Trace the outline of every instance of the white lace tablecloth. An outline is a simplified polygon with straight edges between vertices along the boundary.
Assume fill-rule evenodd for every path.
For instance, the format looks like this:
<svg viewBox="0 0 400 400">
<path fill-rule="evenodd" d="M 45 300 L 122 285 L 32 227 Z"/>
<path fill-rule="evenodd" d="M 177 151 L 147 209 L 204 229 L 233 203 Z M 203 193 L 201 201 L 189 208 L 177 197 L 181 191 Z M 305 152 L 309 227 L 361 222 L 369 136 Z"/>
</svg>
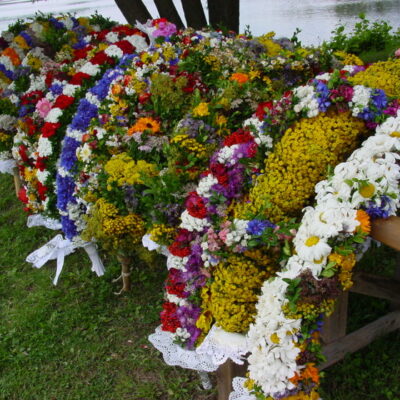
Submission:
<svg viewBox="0 0 400 400">
<path fill-rule="evenodd" d="M 239 377 L 235 377 L 232 382 L 233 390 L 229 396 L 229 400 L 257 400 L 255 396 L 251 395 L 249 392 L 243 385 L 246 379 L 247 378 Z"/>
<path fill-rule="evenodd" d="M 9 160 L 0 160 L 0 173 L 4 173 L 13 174 L 14 172 L 14 168 L 16 168 L 16 164 L 15 160 L 11 159 L 7 159 Z"/>
</svg>

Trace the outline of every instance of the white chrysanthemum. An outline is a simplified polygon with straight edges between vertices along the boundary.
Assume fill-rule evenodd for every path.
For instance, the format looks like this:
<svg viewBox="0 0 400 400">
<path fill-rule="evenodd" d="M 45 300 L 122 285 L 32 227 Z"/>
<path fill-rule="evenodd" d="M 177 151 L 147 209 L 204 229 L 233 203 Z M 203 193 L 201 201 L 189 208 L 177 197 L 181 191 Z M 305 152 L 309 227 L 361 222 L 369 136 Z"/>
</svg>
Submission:
<svg viewBox="0 0 400 400">
<path fill-rule="evenodd" d="M 192 232 L 195 231 L 201 232 L 205 227 L 211 226 L 210 225 L 206 218 L 201 219 L 199 218 L 194 217 L 189 214 L 187 210 L 186 210 L 182 213 L 181 218 L 182 223 L 181 221 L 180 227 L 188 230 Z"/>
<path fill-rule="evenodd" d="M 196 190 L 199 195 L 203 197 L 208 198 L 212 195 L 211 188 L 214 185 L 218 183 L 218 182 L 217 178 L 216 178 L 210 174 L 200 180 L 198 186 Z"/>
<path fill-rule="evenodd" d="M 86 163 L 87 163 L 91 160 L 92 156 L 92 150 L 88 143 L 86 143 L 76 149 L 76 154 L 78 159 Z"/>
<path fill-rule="evenodd" d="M 15 124 L 16 124 L 17 118 L 7 114 L 0 114 L 0 129 L 7 130 L 11 130 Z"/>
<path fill-rule="evenodd" d="M 38 147 L 37 149 L 39 157 L 47 157 L 51 155 L 53 151 L 52 150 L 52 145 L 49 139 L 44 137 L 40 137 L 38 141 Z"/>
<path fill-rule="evenodd" d="M 45 118 L 45 121 L 51 123 L 56 123 L 58 122 L 60 117 L 63 113 L 62 109 L 55 107 L 56 108 L 52 108 Z"/>
<path fill-rule="evenodd" d="M 297 254 L 304 260 L 312 262 L 320 260 L 329 255 L 331 251 L 331 248 L 325 239 L 316 235 L 312 230 L 312 226 L 309 230 L 306 226 L 301 225 L 297 234 L 293 241 Z"/>
<path fill-rule="evenodd" d="M 123 54 L 124 54 L 122 50 L 117 46 L 116 45 L 112 45 L 105 49 L 105 55 L 106 53 L 109 57 L 122 58 Z"/>
</svg>

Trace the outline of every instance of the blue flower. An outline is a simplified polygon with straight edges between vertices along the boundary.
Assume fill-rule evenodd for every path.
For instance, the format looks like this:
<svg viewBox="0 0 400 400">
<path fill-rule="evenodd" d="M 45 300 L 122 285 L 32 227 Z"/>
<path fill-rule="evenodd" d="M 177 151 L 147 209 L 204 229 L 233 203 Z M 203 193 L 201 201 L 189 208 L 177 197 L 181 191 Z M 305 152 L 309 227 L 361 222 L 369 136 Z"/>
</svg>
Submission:
<svg viewBox="0 0 400 400">
<path fill-rule="evenodd" d="M 77 112 L 74 117 L 70 125 L 70 129 L 82 131 L 82 132 L 86 131 L 89 126 L 91 119 L 97 116 L 98 107 L 90 102 L 85 98 L 80 101 Z"/>
<path fill-rule="evenodd" d="M 266 228 L 271 227 L 269 228 L 274 228 L 277 226 L 276 225 L 267 220 L 263 220 L 255 219 L 248 223 L 247 229 L 247 233 L 251 235 L 262 235 L 262 234 Z"/>
<path fill-rule="evenodd" d="M 60 165 L 68 171 L 72 170 L 73 166 L 74 166 L 76 161 L 77 161 L 76 150 L 80 145 L 78 141 L 73 138 L 66 136 L 64 139 L 63 143 L 62 152 L 60 159 Z"/>
<path fill-rule="evenodd" d="M 380 205 L 377 203 L 373 201 L 368 201 L 365 210 L 369 216 L 373 219 L 380 218 L 388 218 L 392 211 L 390 198 L 387 196 L 383 195 L 380 199 Z"/>
</svg>

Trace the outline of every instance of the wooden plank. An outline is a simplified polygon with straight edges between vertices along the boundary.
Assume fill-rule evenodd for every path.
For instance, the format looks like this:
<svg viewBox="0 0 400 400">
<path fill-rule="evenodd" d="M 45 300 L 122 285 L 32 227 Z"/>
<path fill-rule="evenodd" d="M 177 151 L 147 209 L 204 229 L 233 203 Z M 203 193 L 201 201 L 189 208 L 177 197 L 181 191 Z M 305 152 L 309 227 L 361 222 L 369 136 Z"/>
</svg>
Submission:
<svg viewBox="0 0 400 400">
<path fill-rule="evenodd" d="M 359 272 L 354 275 L 354 285 L 350 289 L 351 292 L 357 293 L 400 303 L 400 282 L 393 278 L 389 278 L 366 273 L 362 272 Z"/>
<path fill-rule="evenodd" d="M 346 335 L 347 318 L 348 298 L 348 291 L 341 293 L 337 300 L 335 307 L 335 311 L 329 317 L 325 317 L 321 335 L 322 342 L 325 344 L 328 344 Z"/>
<path fill-rule="evenodd" d="M 393 248 L 398 251 L 400 251 L 400 217 L 393 216 L 386 219 L 376 219 L 371 222 L 371 237 Z"/>
<path fill-rule="evenodd" d="M 22 184 L 21 181 L 18 168 L 14 168 L 13 171 L 14 184 L 15 188 L 16 197 L 18 198 L 20 189 L 21 189 Z"/>
<path fill-rule="evenodd" d="M 244 377 L 246 373 L 248 365 L 246 361 L 243 365 L 234 364 L 231 360 L 228 360 L 218 368 L 217 373 L 218 400 L 228 400 L 229 396 L 232 391 L 232 382 L 233 378 L 239 376 Z"/>
<path fill-rule="evenodd" d="M 396 310 L 386 315 L 350 334 L 327 345 L 323 349 L 323 353 L 328 360 L 320 366 L 320 370 L 326 368 L 341 360 L 346 354 L 354 352 L 364 347 L 380 336 L 398 329 L 400 329 L 400 310 Z"/>
</svg>

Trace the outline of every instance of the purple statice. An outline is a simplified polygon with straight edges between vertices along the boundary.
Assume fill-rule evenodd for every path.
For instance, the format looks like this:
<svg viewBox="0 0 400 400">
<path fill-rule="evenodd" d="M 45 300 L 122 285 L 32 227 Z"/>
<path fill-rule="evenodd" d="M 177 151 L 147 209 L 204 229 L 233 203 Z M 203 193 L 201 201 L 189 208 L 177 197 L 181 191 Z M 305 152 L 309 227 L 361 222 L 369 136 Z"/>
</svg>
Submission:
<svg viewBox="0 0 400 400">
<path fill-rule="evenodd" d="M 372 220 L 378 218 L 388 218 L 391 214 L 392 216 L 392 210 L 390 198 L 384 195 L 380 197 L 380 201 L 368 201 L 365 207 L 365 210 Z"/>
<path fill-rule="evenodd" d="M 196 327 L 196 322 L 199 317 L 201 313 L 201 308 L 193 304 L 185 306 L 179 306 L 176 312 L 176 314 L 180 322 L 181 326 L 189 332 L 190 336 L 187 340 L 186 345 L 188 349 L 193 349 L 197 340 L 200 335 L 202 331 Z"/>
<path fill-rule="evenodd" d="M 180 121 L 177 127 L 177 129 L 182 129 L 189 137 L 194 138 L 198 137 L 200 132 L 204 131 L 202 132 L 212 133 L 213 129 L 211 126 L 207 125 L 204 121 L 192 118 L 193 117 L 187 116 L 185 118 Z"/>
<path fill-rule="evenodd" d="M 123 187 L 124 195 L 124 199 L 126 206 L 131 212 L 135 211 L 138 205 L 138 200 L 136 191 L 133 185 L 124 185 Z"/>
<path fill-rule="evenodd" d="M 75 164 L 77 160 L 76 151 L 80 144 L 77 140 L 71 137 L 67 136 L 63 139 L 62 152 L 60 159 L 60 163 L 61 167 L 62 167 L 68 171 L 71 171 L 75 165 Z"/>
<path fill-rule="evenodd" d="M 398 111 L 400 108 L 400 104 L 398 100 L 396 98 L 395 100 L 391 102 L 385 110 L 383 110 L 383 113 L 387 115 L 394 116 L 396 116 Z"/>
<path fill-rule="evenodd" d="M 76 113 L 68 129 L 83 131 L 81 132 L 86 131 L 92 118 L 96 117 L 98 112 L 98 107 L 90 102 L 84 98 L 80 102 Z"/>
<path fill-rule="evenodd" d="M 74 44 L 72 46 L 73 49 L 82 49 L 86 47 L 87 45 L 86 41 L 83 39 L 80 40 Z"/>
<path fill-rule="evenodd" d="M 57 191 L 57 205 L 58 209 L 65 212 L 67 211 L 67 207 L 69 203 L 76 203 L 76 200 L 73 195 L 75 190 L 75 182 L 71 177 L 67 176 L 64 177 L 58 174 L 57 175 L 56 179 Z"/>
<path fill-rule="evenodd" d="M 152 36 L 157 38 L 158 37 L 163 37 L 167 39 L 168 38 L 177 32 L 177 28 L 175 27 L 177 26 L 172 23 L 168 22 L 160 22 L 156 30 L 152 32 Z"/>
<path fill-rule="evenodd" d="M 67 239 L 72 240 L 77 234 L 77 229 L 75 223 L 66 216 L 61 216 L 61 219 L 62 229 Z"/>
<path fill-rule="evenodd" d="M 6 69 L 6 68 L 3 63 L 2 65 L 0 62 L 0 72 L 1 72 L 8 78 L 12 80 L 14 80 L 14 73 L 11 71 Z"/>
<path fill-rule="evenodd" d="M 262 235 L 266 228 L 274 228 L 277 226 L 268 220 L 266 220 L 254 219 L 248 223 L 247 229 L 246 229 L 248 234 L 253 235 Z"/>
<path fill-rule="evenodd" d="M 31 104 L 29 105 L 24 105 L 20 106 L 19 111 L 18 113 L 19 117 L 23 117 L 30 113 L 34 111 L 35 107 Z"/>
<path fill-rule="evenodd" d="M 315 79 L 313 83 L 314 83 L 317 94 L 317 100 L 320 112 L 326 112 L 328 108 L 331 104 L 331 101 L 329 100 L 330 92 L 328 86 L 323 82 L 319 80 Z"/>
<path fill-rule="evenodd" d="M 28 75 L 31 73 L 31 67 L 27 66 L 19 66 L 14 72 L 14 79 L 18 79 L 20 77 Z"/>
</svg>

